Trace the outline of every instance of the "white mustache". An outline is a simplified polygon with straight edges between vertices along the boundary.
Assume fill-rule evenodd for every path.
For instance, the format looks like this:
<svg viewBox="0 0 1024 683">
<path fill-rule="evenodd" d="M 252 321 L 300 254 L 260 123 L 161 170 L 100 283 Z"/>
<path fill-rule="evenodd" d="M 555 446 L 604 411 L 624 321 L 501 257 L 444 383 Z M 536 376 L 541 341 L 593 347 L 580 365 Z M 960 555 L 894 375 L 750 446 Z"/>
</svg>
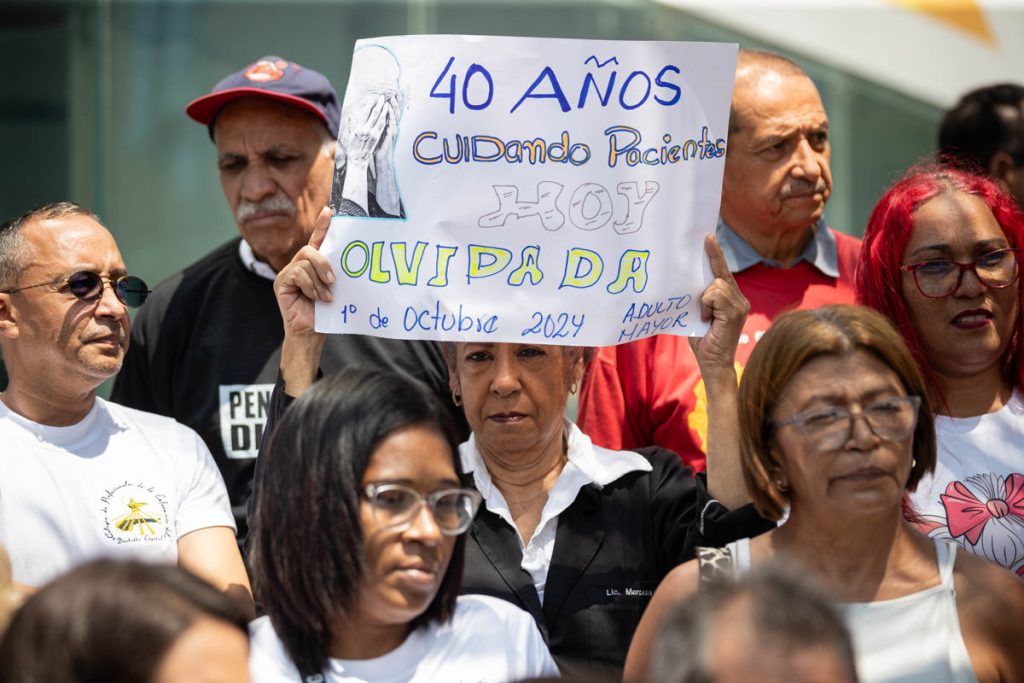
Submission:
<svg viewBox="0 0 1024 683">
<path fill-rule="evenodd" d="M 270 213 L 286 212 L 290 217 L 295 215 L 296 209 L 293 203 L 284 195 L 276 194 L 257 202 L 251 202 L 247 200 L 242 200 L 236 211 L 236 222 L 243 222 L 254 216 Z"/>
<path fill-rule="evenodd" d="M 781 198 L 784 199 L 795 195 L 812 194 L 817 193 L 823 195 L 827 188 L 823 179 L 819 178 L 815 184 L 806 181 L 792 180 L 788 184 L 784 185 L 781 191 Z"/>
</svg>

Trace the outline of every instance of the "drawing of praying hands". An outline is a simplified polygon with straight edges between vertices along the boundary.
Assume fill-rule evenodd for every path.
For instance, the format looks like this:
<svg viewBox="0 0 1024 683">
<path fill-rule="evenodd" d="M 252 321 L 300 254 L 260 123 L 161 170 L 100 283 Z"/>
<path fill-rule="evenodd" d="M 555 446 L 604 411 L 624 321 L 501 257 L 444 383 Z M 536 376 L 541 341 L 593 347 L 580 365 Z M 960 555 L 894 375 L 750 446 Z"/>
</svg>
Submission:
<svg viewBox="0 0 1024 683">
<path fill-rule="evenodd" d="M 390 104 L 391 98 L 387 96 L 376 96 L 365 117 L 361 117 L 357 120 L 350 120 L 349 135 L 347 142 L 347 165 L 342 197 L 359 205 L 365 213 L 369 211 L 368 188 L 368 175 L 371 169 L 375 170 L 375 158 L 379 145 L 393 126 L 389 124 L 389 119 L 393 121 L 394 107 Z"/>
<path fill-rule="evenodd" d="M 394 165 L 394 151 L 398 129 L 398 101 L 395 93 L 389 93 L 386 99 L 387 103 L 387 121 L 382 138 L 374 156 L 374 161 L 371 171 L 375 181 L 374 186 L 375 197 L 378 204 L 386 213 L 397 216 L 402 213 L 401 202 Z"/>
</svg>

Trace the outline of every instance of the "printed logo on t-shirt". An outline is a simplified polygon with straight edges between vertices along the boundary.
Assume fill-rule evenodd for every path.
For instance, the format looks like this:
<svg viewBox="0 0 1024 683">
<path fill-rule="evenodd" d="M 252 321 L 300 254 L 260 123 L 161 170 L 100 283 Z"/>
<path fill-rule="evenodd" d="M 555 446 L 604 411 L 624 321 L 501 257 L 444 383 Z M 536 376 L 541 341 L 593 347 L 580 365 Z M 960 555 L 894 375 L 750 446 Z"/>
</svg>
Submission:
<svg viewBox="0 0 1024 683">
<path fill-rule="evenodd" d="M 273 384 L 249 384 L 219 385 L 219 401 L 220 427 L 223 447 L 227 457 L 233 459 L 256 458 L 268 410 Z"/>
<path fill-rule="evenodd" d="M 172 537 L 167 511 L 167 498 L 153 487 L 140 482 L 136 483 L 126 481 L 105 491 L 101 498 L 105 537 L 116 544 L 164 540 Z"/>
<path fill-rule="evenodd" d="M 1019 576 L 1024 576 L 1024 473 L 1015 473 L 1005 476 L 989 472 L 980 473 L 949 482 L 944 492 L 937 496 L 941 502 L 941 514 L 920 514 L 919 529 L 933 538 L 956 541 L 965 550 L 1009 569 Z"/>
</svg>

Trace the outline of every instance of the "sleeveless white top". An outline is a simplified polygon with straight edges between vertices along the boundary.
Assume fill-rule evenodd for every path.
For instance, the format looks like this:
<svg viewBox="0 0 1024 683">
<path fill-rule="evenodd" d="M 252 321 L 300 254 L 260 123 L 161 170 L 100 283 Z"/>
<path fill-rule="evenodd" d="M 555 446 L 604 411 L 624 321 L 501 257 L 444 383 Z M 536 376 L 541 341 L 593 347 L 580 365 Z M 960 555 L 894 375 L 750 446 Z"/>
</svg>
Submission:
<svg viewBox="0 0 1024 683">
<path fill-rule="evenodd" d="M 851 633 L 860 683 L 978 683 L 960 630 L 953 576 L 957 545 L 953 542 L 935 541 L 940 584 L 899 598 L 863 603 L 841 603 L 837 605 Z M 750 567 L 749 539 L 742 539 L 728 545 L 736 573 L 746 573 Z"/>
</svg>

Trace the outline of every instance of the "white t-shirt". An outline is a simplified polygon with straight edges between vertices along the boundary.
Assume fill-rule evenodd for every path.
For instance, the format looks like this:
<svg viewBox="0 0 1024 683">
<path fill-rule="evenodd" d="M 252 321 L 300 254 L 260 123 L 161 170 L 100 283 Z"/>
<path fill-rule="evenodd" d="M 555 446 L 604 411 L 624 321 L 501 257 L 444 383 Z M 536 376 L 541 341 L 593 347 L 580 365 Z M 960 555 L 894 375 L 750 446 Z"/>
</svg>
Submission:
<svg viewBox="0 0 1024 683">
<path fill-rule="evenodd" d="M 177 561 L 177 539 L 192 531 L 213 526 L 235 527 L 224 483 L 206 446 L 195 432 L 172 419 L 123 407 L 97 398 L 91 411 L 79 423 L 64 428 L 41 425 L 16 414 L 0 402 L 0 537 L 11 557 L 15 581 L 39 587 L 66 570 L 96 557 L 113 556 L 172 563 Z"/>
<path fill-rule="evenodd" d="M 1009 402 L 996 412 L 971 418 L 936 417 L 937 461 L 934 473 L 924 478 L 911 495 L 912 504 L 925 520 L 920 529 L 935 539 L 953 540 L 967 551 L 1008 568 L 1019 575 L 1024 575 L 1024 391 L 1014 390 Z"/>
<path fill-rule="evenodd" d="M 444 625 L 433 624 L 413 631 L 398 648 L 381 657 L 367 660 L 330 660 L 324 675 L 324 683 L 499 683 L 543 676 L 558 676 L 558 670 L 532 618 L 525 612 L 505 601 L 488 596 L 465 595 L 459 597 L 452 619 Z M 249 664 L 253 683 L 301 683 L 298 671 L 286 653 L 269 619 L 265 615 L 250 624 L 251 639 Z"/>
</svg>

